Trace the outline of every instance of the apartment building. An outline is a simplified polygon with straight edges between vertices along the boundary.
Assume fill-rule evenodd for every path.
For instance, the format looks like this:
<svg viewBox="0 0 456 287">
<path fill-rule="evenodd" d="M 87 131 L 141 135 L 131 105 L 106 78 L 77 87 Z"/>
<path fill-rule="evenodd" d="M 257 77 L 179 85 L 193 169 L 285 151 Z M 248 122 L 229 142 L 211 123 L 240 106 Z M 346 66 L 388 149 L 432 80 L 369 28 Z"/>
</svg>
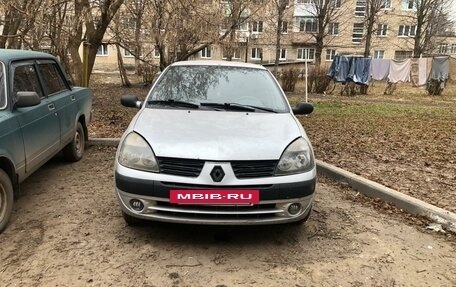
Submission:
<svg viewBox="0 0 456 287">
<path fill-rule="evenodd" d="M 416 24 L 415 17 L 416 13 L 415 0 L 383 0 L 381 10 L 378 14 L 372 37 L 371 48 L 371 57 L 378 58 L 399 59 L 412 57 Z M 263 0 L 261 9 L 247 9 L 243 12 L 245 21 L 238 26 L 235 35 L 232 60 L 264 64 L 273 64 L 276 56 L 276 41 L 277 13 L 274 1 Z M 336 12 L 325 29 L 324 46 L 321 57 L 323 63 L 329 64 L 337 54 L 351 55 L 362 55 L 364 51 L 366 31 L 365 23 L 366 9 L 366 0 L 331 0 L 336 8 Z M 280 24 L 281 35 L 280 62 L 284 63 L 297 62 L 306 62 L 313 63 L 315 59 L 316 43 L 314 35 L 318 30 L 314 0 L 290 0 L 284 14 L 283 20 Z M 112 35 L 108 33 L 105 37 L 106 41 L 99 48 L 94 70 L 117 70 L 118 57 L 116 46 L 111 44 Z M 432 52 L 421 56 L 438 55 L 456 55 L 456 37 L 447 32 L 447 36 L 436 37 L 433 43 Z M 191 60 L 200 59 L 212 59 L 221 60 L 227 58 L 226 39 L 210 45 L 190 58 Z M 158 66 L 160 56 L 158 51 L 155 47 L 153 32 L 143 30 L 142 35 L 143 51 L 141 56 L 153 65 Z M 129 49 L 121 48 L 122 60 L 126 66 L 134 66 L 135 58 Z M 230 0 L 208 0 L 206 5 L 212 5 L 214 9 L 226 9 L 230 4 Z M 130 26 L 128 17 L 122 14 L 118 15 Z M 221 36 L 226 30 L 221 24 L 218 28 Z M 0 33 L 2 28 L 0 20 Z"/>
<path fill-rule="evenodd" d="M 414 38 L 416 31 L 416 13 L 415 0 L 384 0 L 375 24 L 371 44 L 371 57 L 376 58 L 400 59 L 413 57 Z M 337 11 L 326 28 L 322 56 L 322 63 L 330 64 L 335 55 L 341 54 L 348 55 L 362 55 L 364 51 L 366 31 L 365 23 L 366 9 L 366 0 L 333 0 Z M 316 10 L 312 0 L 295 0 L 290 2 L 285 11 L 283 20 L 280 24 L 281 35 L 280 62 L 285 63 L 306 61 L 313 63 L 315 59 L 315 39 L 314 35 L 318 30 L 316 18 Z M 239 61 L 263 64 L 273 64 L 276 56 L 276 33 L 277 21 L 275 8 L 272 1 L 266 1 L 265 9 L 257 10 L 255 14 L 245 15 L 246 21 L 239 26 L 236 32 L 236 43 L 232 57 L 232 61 Z M 117 56 L 115 48 L 107 44 L 100 45 L 99 54 L 96 61 L 95 69 L 108 70 L 114 68 L 113 63 L 117 63 Z M 456 36 L 435 37 L 433 49 L 430 55 L 420 55 L 425 56 L 444 54 L 456 56 Z M 214 59 L 219 60 L 226 59 L 226 50 L 223 41 L 209 46 L 190 58 L 191 60 L 202 59 Z M 146 50 L 151 49 L 147 54 L 153 65 L 159 65 L 159 53 L 154 48 L 153 43 L 148 43 Z M 124 49 L 123 54 L 125 65 L 134 65 L 134 58 L 129 51 Z M 218 9 L 223 9 L 223 5 L 230 5 L 228 0 L 215 0 L 211 2 Z M 220 33 L 224 32 L 222 26 Z"/>
</svg>

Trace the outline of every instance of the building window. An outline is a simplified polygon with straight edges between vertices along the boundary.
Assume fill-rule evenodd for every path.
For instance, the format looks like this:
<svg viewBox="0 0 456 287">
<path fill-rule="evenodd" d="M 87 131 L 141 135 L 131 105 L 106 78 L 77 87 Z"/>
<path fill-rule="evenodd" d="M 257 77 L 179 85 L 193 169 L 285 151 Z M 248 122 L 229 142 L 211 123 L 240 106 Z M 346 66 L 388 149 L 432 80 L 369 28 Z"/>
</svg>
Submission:
<svg viewBox="0 0 456 287">
<path fill-rule="evenodd" d="M 387 9 L 391 8 L 391 0 L 381 0 L 380 7 L 382 9 Z"/>
<path fill-rule="evenodd" d="M 282 21 L 281 24 L 281 31 L 284 35 L 285 34 L 288 32 L 288 22 L 286 21 Z"/>
<path fill-rule="evenodd" d="M 262 49 L 260 48 L 252 48 L 251 51 L 251 59 L 256 60 L 261 60 L 263 56 L 262 53 Z"/>
<path fill-rule="evenodd" d="M 238 48 L 234 48 L 232 52 L 232 59 L 240 59 L 241 57 L 241 49 L 237 47 Z M 222 52 L 222 57 L 223 59 L 227 59 L 228 57 L 228 49 L 224 48 Z"/>
<path fill-rule="evenodd" d="M 456 44 L 452 44 L 451 47 L 451 54 L 456 54 Z"/>
<path fill-rule="evenodd" d="M 124 50 L 124 56 L 127 57 L 133 57 L 133 54 L 129 51 L 131 50 L 125 49 Z"/>
<path fill-rule="evenodd" d="M 206 46 L 202 51 L 201 49 L 201 58 L 211 58 L 211 48 L 210 46 Z"/>
<path fill-rule="evenodd" d="M 414 25 L 401 25 L 399 26 L 398 35 L 400 37 L 414 37 L 416 33 L 416 26 Z"/>
<path fill-rule="evenodd" d="M 279 60 L 286 60 L 286 58 L 287 50 L 282 48 L 281 48 L 279 52 Z"/>
<path fill-rule="evenodd" d="M 315 49 L 313 48 L 298 48 L 297 51 L 297 60 L 302 60 L 313 61 L 315 58 Z"/>
<path fill-rule="evenodd" d="M 239 21 L 239 23 L 237 27 L 237 30 L 244 31 L 248 31 L 248 22 L 246 18 L 241 18 Z"/>
<path fill-rule="evenodd" d="M 357 2 L 356 0 L 355 15 L 357 17 L 365 17 L 366 9 L 366 0 L 358 0 Z"/>
<path fill-rule="evenodd" d="M 327 49 L 326 52 L 326 61 L 332 61 L 334 58 L 336 54 L 336 50 L 332 49 Z"/>
<path fill-rule="evenodd" d="M 263 21 L 255 21 L 253 22 L 252 23 L 252 32 L 255 33 L 259 33 L 263 32 Z"/>
<path fill-rule="evenodd" d="M 353 27 L 352 42 L 358 44 L 360 44 L 363 38 L 364 30 L 364 23 L 355 23 Z"/>
<path fill-rule="evenodd" d="M 416 9 L 416 6 L 415 1 L 417 0 L 402 0 L 402 9 L 405 10 L 409 10 Z"/>
<path fill-rule="evenodd" d="M 377 36 L 387 36 L 388 25 L 386 24 L 378 24 L 377 32 Z"/>
<path fill-rule="evenodd" d="M 374 57 L 372 58 L 379 59 L 383 59 L 384 57 L 384 50 L 378 50 L 374 51 Z"/>
<path fill-rule="evenodd" d="M 102 43 L 99 47 L 97 53 L 97 55 L 102 56 L 107 56 L 108 54 L 108 44 L 104 43 Z"/>
<path fill-rule="evenodd" d="M 395 51 L 395 59 L 397 60 L 401 60 L 408 59 L 413 57 L 413 51 Z"/>
<path fill-rule="evenodd" d="M 441 44 L 438 46 L 439 54 L 447 54 L 448 52 L 448 44 Z"/>
<path fill-rule="evenodd" d="M 314 17 L 297 17 L 297 21 L 299 24 L 299 31 L 302 32 L 317 32 L 318 30 L 318 26 L 317 19 Z"/>
<path fill-rule="evenodd" d="M 331 0 L 333 5 L 334 5 L 335 8 L 340 8 L 341 6 L 341 0 Z"/>
<path fill-rule="evenodd" d="M 329 31 L 328 30 L 330 36 L 331 35 L 338 35 L 339 33 L 339 23 L 335 22 L 337 23 L 329 23 L 328 27 Z"/>
<path fill-rule="evenodd" d="M 156 58 L 159 58 L 160 56 L 159 48 L 158 45 L 155 45 L 154 50 L 153 56 Z"/>
</svg>

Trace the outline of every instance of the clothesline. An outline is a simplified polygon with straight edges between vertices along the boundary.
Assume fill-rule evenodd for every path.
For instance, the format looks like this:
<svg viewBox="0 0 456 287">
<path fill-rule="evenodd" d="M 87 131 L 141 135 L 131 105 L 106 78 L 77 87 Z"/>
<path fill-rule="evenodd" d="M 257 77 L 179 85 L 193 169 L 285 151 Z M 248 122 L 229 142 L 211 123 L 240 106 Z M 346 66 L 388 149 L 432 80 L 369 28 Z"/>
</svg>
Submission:
<svg viewBox="0 0 456 287">
<path fill-rule="evenodd" d="M 327 73 L 328 76 L 336 82 L 353 82 L 359 84 L 366 85 L 375 80 L 386 80 L 390 83 L 408 82 L 412 82 L 416 85 L 420 86 L 424 85 L 430 80 L 437 80 L 444 83 L 449 77 L 449 57 L 432 57 L 431 71 L 428 71 L 428 58 L 416 58 L 401 60 L 379 59 L 375 59 L 352 56 L 337 55 L 334 59 Z"/>
</svg>

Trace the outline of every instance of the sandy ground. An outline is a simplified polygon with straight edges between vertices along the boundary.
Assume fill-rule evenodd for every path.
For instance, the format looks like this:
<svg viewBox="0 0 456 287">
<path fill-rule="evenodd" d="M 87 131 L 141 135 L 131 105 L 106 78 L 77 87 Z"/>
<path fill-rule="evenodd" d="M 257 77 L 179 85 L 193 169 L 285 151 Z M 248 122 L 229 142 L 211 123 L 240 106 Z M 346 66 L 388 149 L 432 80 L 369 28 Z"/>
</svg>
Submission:
<svg viewBox="0 0 456 287">
<path fill-rule="evenodd" d="M 152 223 L 137 227 L 127 227 L 123 220 L 114 194 L 113 179 L 113 168 L 114 149 L 91 147 L 81 162 L 72 165 L 55 158 L 23 183 L 9 227 L 0 237 L 0 286 L 209 286 L 218 287 L 243 286 L 456 286 L 456 243 L 453 236 L 440 235 L 408 223 L 403 216 L 375 210 L 370 204 L 352 201 L 354 192 L 334 185 L 324 180 L 319 182 L 315 212 L 304 226 L 222 227 L 187 226 Z"/>
</svg>

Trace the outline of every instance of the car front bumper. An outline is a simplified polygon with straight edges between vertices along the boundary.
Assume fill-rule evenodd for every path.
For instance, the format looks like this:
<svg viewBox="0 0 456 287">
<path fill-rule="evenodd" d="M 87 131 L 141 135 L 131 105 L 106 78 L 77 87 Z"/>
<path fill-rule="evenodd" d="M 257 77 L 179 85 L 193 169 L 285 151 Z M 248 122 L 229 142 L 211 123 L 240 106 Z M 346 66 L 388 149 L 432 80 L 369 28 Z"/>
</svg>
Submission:
<svg viewBox="0 0 456 287">
<path fill-rule="evenodd" d="M 303 219 L 309 214 L 314 199 L 316 182 L 315 177 L 311 179 L 297 182 L 256 185 L 232 185 L 228 186 L 198 185 L 155 180 L 124 176 L 116 172 L 115 176 L 116 186 L 116 193 L 123 211 L 130 216 L 142 219 L 176 223 L 222 225 L 249 225 L 276 224 L 299 221 Z M 189 189 L 193 190 L 218 189 L 222 190 L 227 188 L 232 189 L 259 189 L 260 201 L 257 205 L 183 205 L 171 204 L 169 198 L 170 190 L 176 189 L 183 190 Z M 142 210 L 135 210 L 131 203 L 136 200 L 141 201 L 143 206 Z M 291 204 L 299 204 L 299 211 L 290 212 Z"/>
</svg>

